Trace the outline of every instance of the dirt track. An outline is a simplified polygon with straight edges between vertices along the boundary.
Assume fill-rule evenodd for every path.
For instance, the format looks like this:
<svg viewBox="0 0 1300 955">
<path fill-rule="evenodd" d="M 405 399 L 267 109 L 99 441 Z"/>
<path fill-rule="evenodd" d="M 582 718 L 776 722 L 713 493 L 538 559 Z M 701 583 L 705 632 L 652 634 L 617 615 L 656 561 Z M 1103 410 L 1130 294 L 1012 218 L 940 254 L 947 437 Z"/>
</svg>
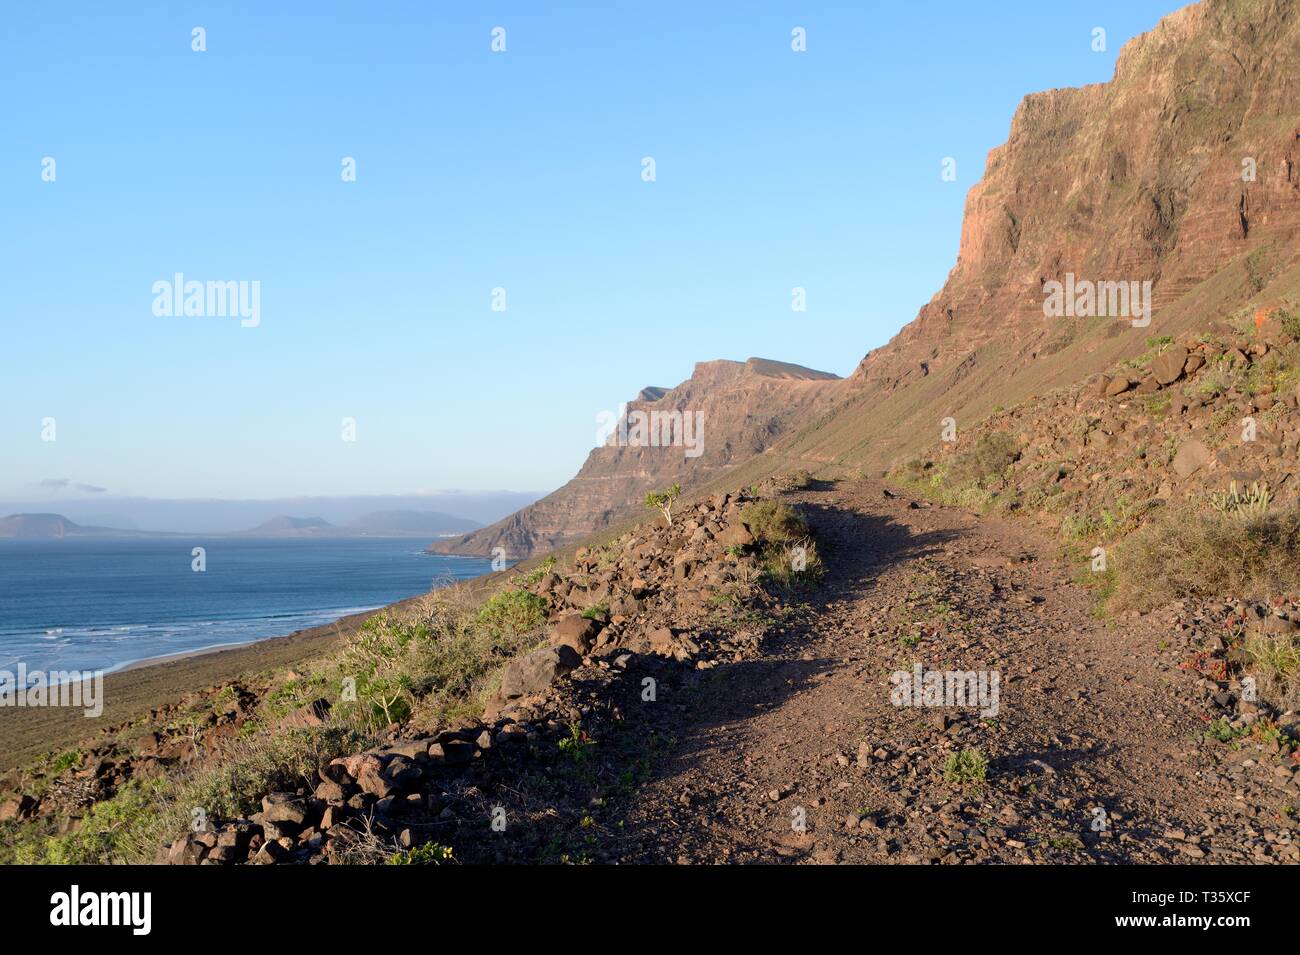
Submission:
<svg viewBox="0 0 1300 955">
<path fill-rule="evenodd" d="M 1296 772 L 1248 741 L 1238 748 L 1202 739 L 1208 716 L 1193 678 L 1177 667 L 1184 653 L 1160 614 L 1108 624 L 1094 617 L 1089 592 L 1073 582 L 1053 543 L 1034 539 L 1026 529 L 949 508 L 919 506 L 869 482 L 798 495 L 811 517 L 829 570 L 801 623 L 773 637 L 761 661 L 720 669 L 660 773 L 628 803 L 608 852 L 626 861 L 737 862 L 1194 862 L 1300 861 L 1294 818 L 1283 807 L 1298 805 Z M 999 671 L 1001 683 L 997 718 L 983 719 L 973 709 L 901 707 L 890 704 L 890 674 L 919 662 L 928 670 Z M 944 779 L 944 762 L 957 750 L 977 747 L 989 756 L 987 782 L 962 786 Z"/>
</svg>

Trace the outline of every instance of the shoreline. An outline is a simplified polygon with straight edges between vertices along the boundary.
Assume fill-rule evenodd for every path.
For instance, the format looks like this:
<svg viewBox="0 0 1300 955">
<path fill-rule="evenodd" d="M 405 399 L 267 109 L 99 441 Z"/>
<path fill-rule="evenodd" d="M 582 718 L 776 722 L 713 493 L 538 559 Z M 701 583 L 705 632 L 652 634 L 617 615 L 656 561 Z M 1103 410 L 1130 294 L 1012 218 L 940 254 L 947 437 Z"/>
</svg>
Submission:
<svg viewBox="0 0 1300 955">
<path fill-rule="evenodd" d="M 428 595 L 420 594 L 388 604 L 349 614 L 332 622 L 248 642 L 219 645 L 143 659 L 104 673 L 103 712 L 97 717 L 86 717 L 78 707 L 5 707 L 0 710 L 0 774 L 20 768 L 47 752 L 58 752 L 80 745 L 110 727 L 149 717 L 150 711 L 191 691 L 259 672 L 300 665 L 323 656 L 353 634 L 368 617 L 383 610 L 403 607 Z"/>
</svg>

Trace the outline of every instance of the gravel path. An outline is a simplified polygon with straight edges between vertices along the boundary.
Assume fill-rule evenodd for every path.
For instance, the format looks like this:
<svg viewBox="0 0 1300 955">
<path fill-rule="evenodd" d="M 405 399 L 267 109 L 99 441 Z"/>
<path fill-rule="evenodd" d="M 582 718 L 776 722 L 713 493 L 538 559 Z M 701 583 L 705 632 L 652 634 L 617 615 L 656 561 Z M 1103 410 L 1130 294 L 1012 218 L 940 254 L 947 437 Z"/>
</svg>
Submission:
<svg viewBox="0 0 1300 955">
<path fill-rule="evenodd" d="M 891 495 L 880 483 L 866 482 L 796 495 L 817 535 L 828 572 L 797 621 L 769 638 L 760 663 L 719 668 L 677 736 L 681 743 L 622 810 L 613 856 L 629 862 L 1135 862 L 1300 862 L 1292 807 L 1300 805 L 1295 770 L 1251 740 L 1232 745 L 1202 739 L 1209 714 L 1194 678 L 1181 669 L 1169 614 L 1107 622 L 1094 616 L 1090 592 L 1074 583 L 1056 545 L 1021 526 Z M 900 706 L 891 701 L 891 673 L 914 673 L 918 663 L 925 672 L 974 671 L 990 693 L 997 675 L 997 709 L 956 706 Z M 986 778 L 947 779 L 944 767 L 963 750 L 976 778 L 980 753 L 988 759 Z"/>
</svg>

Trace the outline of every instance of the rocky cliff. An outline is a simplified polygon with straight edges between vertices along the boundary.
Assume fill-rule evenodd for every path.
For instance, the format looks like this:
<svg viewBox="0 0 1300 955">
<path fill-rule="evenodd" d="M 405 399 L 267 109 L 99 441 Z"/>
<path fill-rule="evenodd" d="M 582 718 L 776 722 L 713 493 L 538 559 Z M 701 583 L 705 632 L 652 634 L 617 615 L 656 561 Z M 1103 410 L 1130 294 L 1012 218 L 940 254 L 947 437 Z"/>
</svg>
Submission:
<svg viewBox="0 0 1300 955">
<path fill-rule="evenodd" d="M 879 466 L 939 439 L 940 419 L 952 414 L 961 428 L 995 409 L 1082 379 L 1147 350 L 1149 338 L 1215 328 L 1235 312 L 1277 306 L 1288 291 L 1277 283 L 1300 252 L 1300 6 L 1289 0 L 1208 0 L 1176 12 L 1123 47 L 1111 82 L 1028 95 L 1016 111 L 1007 142 L 990 153 L 983 179 L 967 195 L 958 261 L 942 289 L 889 344 L 868 354 L 848 381 L 851 396 L 824 420 L 813 423 L 774 449 L 773 458 Z M 1049 282 L 1066 282 L 1068 274 L 1093 282 L 1151 282 L 1153 318 L 1145 328 L 1124 317 L 1047 317 L 1043 310 Z"/>
<path fill-rule="evenodd" d="M 1288 303 L 1295 286 L 1288 277 L 1300 258 L 1300 9 L 1292 0 L 1206 0 L 1178 11 L 1123 47 L 1111 82 L 1031 94 L 1017 108 L 1006 143 L 990 151 L 984 175 L 967 196 L 958 261 L 940 292 L 887 345 L 868 354 L 844 383 L 802 382 L 730 363 L 702 363 L 691 380 L 656 400 L 682 407 L 716 387 L 723 398 L 710 452 L 693 463 L 650 449 L 598 449 L 569 486 L 498 524 L 440 547 L 444 552 L 482 554 L 498 543 L 519 556 L 582 536 L 629 512 L 645 489 L 680 481 L 691 489 L 716 490 L 723 469 L 733 486 L 798 466 L 838 465 L 881 472 L 905 456 L 934 448 L 948 416 L 961 432 L 997 410 L 1072 384 L 1144 354 L 1153 338 L 1209 331 L 1233 334 L 1231 318 Z M 1047 316 L 1043 305 L 1052 284 L 1077 281 L 1149 287 L 1150 322 L 1133 306 L 1124 316 Z M 647 389 L 640 401 L 652 408 L 658 390 Z"/>
<path fill-rule="evenodd" d="M 697 363 L 691 377 L 673 389 L 645 388 L 626 407 L 623 426 L 616 426 L 605 445 L 594 449 L 577 475 L 557 491 L 489 527 L 432 545 L 429 552 L 485 556 L 501 546 L 512 561 L 568 543 L 643 511 L 642 500 L 648 490 L 705 482 L 735 463 L 760 455 L 778 438 L 829 409 L 843 390 L 844 382 L 835 375 L 785 363 L 751 357 L 747 362 L 720 360 Z"/>
</svg>

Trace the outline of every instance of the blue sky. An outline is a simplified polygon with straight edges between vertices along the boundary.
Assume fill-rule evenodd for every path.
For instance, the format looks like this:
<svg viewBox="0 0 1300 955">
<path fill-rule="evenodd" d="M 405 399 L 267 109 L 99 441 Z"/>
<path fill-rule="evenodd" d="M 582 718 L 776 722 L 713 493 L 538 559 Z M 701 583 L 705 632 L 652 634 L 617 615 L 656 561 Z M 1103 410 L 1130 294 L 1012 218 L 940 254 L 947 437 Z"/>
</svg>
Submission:
<svg viewBox="0 0 1300 955">
<path fill-rule="evenodd" d="M 112 495 L 227 498 L 416 492 L 442 488 L 547 490 L 570 478 L 594 442 L 597 416 L 647 385 L 677 385 L 698 360 L 763 356 L 846 374 L 935 294 L 955 260 L 963 201 L 1025 92 L 1109 79 L 1120 44 L 1181 4 L 1146 0 L 1084 3 L 392 3 L 96 3 L 10 5 L 0 32 L 0 342 L 0 497 L 56 501 L 82 484 Z M 246 329 L 233 317 L 156 317 L 152 284 L 180 272 L 188 279 L 260 281 L 260 325 Z M 808 311 L 791 312 L 792 287 L 807 288 Z M 341 182 L 342 157 L 356 158 L 357 182 Z M 808 52 L 791 51 L 793 27 L 806 28 Z M 957 159 L 956 183 L 940 179 L 943 157 Z M 491 30 L 505 27 L 506 52 L 491 52 Z M 342 418 L 356 419 L 356 442 L 341 441 Z M 1107 29 L 1107 51 L 1090 49 L 1095 26 Z M 206 53 L 191 50 L 193 27 L 206 29 Z M 642 181 L 644 156 L 655 158 L 657 181 Z M 506 289 L 506 311 L 491 310 L 493 288 Z M 44 418 L 56 419 L 56 441 L 42 441 Z M 56 160 L 54 182 L 41 180 L 45 156 Z"/>
</svg>

